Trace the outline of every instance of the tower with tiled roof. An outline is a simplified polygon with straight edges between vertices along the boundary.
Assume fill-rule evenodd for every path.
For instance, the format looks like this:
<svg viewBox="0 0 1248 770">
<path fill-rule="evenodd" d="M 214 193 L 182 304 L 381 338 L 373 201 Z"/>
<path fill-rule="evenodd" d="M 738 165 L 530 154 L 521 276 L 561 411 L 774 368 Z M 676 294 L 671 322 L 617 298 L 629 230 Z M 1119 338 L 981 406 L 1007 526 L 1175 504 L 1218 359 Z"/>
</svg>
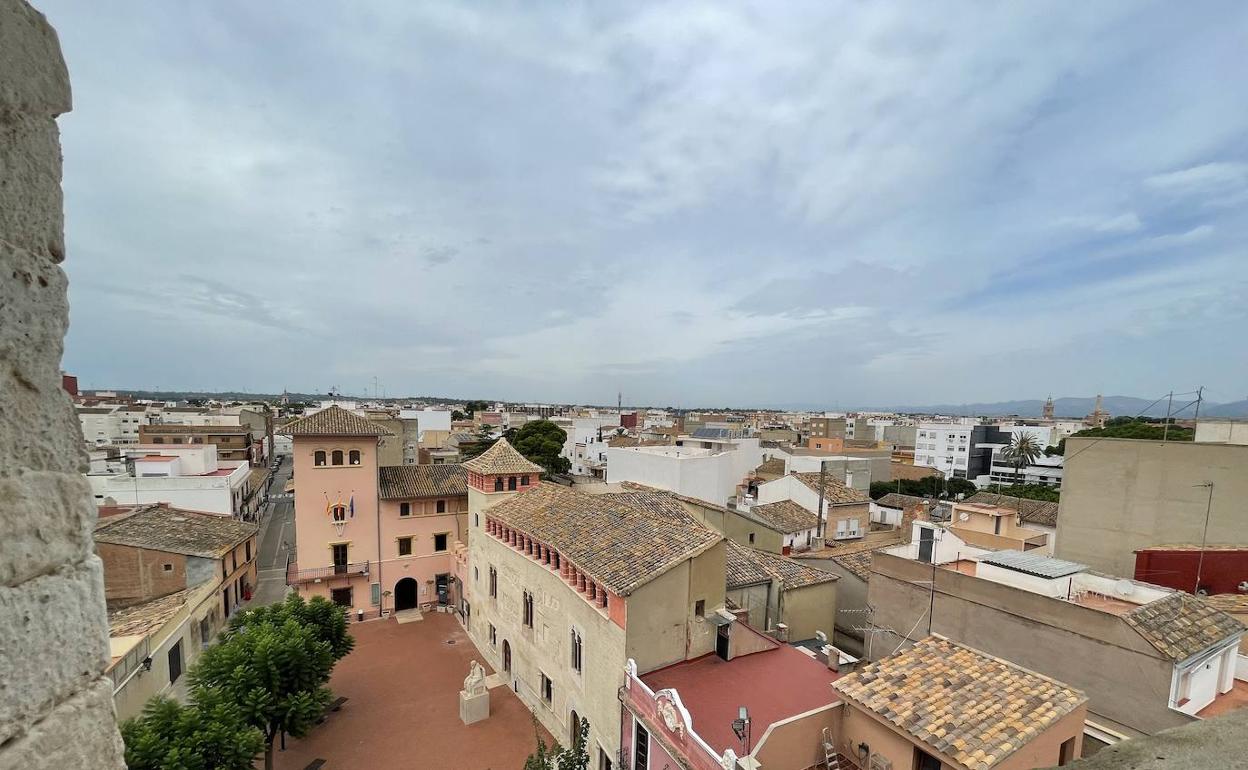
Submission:
<svg viewBox="0 0 1248 770">
<path fill-rule="evenodd" d="M 518 492 L 526 491 L 537 486 L 544 469 L 539 465 L 527 459 L 504 438 L 500 438 L 482 454 L 463 463 L 463 468 L 468 471 L 469 511 L 477 514 Z"/>
</svg>

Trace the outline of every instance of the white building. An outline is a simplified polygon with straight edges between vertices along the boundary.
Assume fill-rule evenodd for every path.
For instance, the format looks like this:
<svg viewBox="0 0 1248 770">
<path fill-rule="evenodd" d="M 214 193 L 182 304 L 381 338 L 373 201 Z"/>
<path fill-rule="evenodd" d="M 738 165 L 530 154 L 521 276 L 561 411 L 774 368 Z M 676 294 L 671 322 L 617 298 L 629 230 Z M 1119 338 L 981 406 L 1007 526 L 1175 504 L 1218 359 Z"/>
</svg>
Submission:
<svg viewBox="0 0 1248 770">
<path fill-rule="evenodd" d="M 959 424 L 923 422 L 918 425 L 916 436 L 914 464 L 940 470 L 951 476 L 965 478 L 967 474 L 971 449 L 972 426 Z"/>
<path fill-rule="evenodd" d="M 246 461 L 218 461 L 216 447 L 212 445 L 137 445 L 127 448 L 123 457 L 111 460 L 95 457 L 86 476 L 97 505 L 128 505 L 163 502 L 175 508 L 237 516 L 252 512 L 258 503 L 260 494 L 254 495 L 250 485 L 252 470 Z"/>
<path fill-rule="evenodd" d="M 860 538 L 866 534 L 870 525 L 870 498 L 864 493 L 841 482 L 831 473 L 826 474 L 823 499 L 823 508 L 820 512 L 819 472 L 807 473 L 793 473 L 759 484 L 757 488 L 757 505 L 763 505 L 789 500 L 818 515 L 823 523 L 825 536 L 830 539 L 843 540 Z"/>
<path fill-rule="evenodd" d="M 681 436 L 673 446 L 610 447 L 607 451 L 606 479 L 608 483 L 631 481 L 684 495 L 723 506 L 736 495 L 738 485 L 762 462 L 763 456 L 759 440 L 755 438 L 730 437 L 727 431 L 711 436 L 712 431 L 698 431 L 694 436 Z"/>
<path fill-rule="evenodd" d="M 619 425 L 618 417 L 574 417 L 568 425 L 561 425 L 567 434 L 562 454 L 571 464 L 570 473 L 575 476 L 604 476 L 607 463 L 608 440 L 614 435 Z"/>
<path fill-rule="evenodd" d="M 139 435 L 139 426 L 148 422 L 145 406 L 117 405 L 94 407 L 77 407 L 77 413 L 85 442 L 88 447 L 117 446 L 137 444 Z"/>
</svg>

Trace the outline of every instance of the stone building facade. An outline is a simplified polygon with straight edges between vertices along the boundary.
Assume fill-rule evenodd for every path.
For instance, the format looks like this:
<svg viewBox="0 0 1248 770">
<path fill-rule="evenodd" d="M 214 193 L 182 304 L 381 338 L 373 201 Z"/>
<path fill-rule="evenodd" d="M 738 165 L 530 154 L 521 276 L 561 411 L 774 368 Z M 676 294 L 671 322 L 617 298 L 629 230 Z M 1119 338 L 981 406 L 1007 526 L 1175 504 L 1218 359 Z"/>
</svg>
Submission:
<svg viewBox="0 0 1248 770">
<path fill-rule="evenodd" d="M 122 768 L 122 745 L 115 723 L 110 680 L 104 675 L 109 647 L 101 561 L 93 553 L 92 528 L 96 513 L 83 473 L 87 463 L 77 417 L 61 384 L 60 363 L 68 320 L 67 279 L 60 265 L 64 258 L 60 149 L 56 117 L 72 108 L 68 75 L 55 32 L 43 17 L 22 0 L 0 0 L 0 215 L 0 499 L 5 499 L 5 537 L 0 540 L 0 677 L 6 696 L 0 700 L 0 766 L 30 768 Z"/>
</svg>

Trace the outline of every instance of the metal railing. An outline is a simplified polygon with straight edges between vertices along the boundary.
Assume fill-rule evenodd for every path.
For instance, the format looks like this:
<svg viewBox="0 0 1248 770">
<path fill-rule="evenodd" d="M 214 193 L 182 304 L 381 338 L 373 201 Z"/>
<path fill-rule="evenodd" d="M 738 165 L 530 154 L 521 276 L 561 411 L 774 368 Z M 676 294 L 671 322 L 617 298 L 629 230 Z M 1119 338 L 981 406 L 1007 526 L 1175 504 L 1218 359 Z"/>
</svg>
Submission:
<svg viewBox="0 0 1248 770">
<path fill-rule="evenodd" d="M 341 577 L 368 576 L 370 571 L 370 565 L 368 561 L 304 569 L 299 569 L 296 561 L 288 562 L 286 578 L 287 585 Z"/>
</svg>

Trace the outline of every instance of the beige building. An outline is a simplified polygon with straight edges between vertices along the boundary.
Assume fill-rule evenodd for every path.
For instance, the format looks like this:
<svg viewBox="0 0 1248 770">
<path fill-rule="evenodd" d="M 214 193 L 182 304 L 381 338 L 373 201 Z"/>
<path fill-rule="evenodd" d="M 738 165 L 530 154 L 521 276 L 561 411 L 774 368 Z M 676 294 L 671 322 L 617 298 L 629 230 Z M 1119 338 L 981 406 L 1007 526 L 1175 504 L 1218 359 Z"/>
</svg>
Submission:
<svg viewBox="0 0 1248 770">
<path fill-rule="evenodd" d="M 700 525 L 672 496 L 646 491 L 606 492 L 598 495 L 537 481 L 541 469 L 521 456 L 503 439 L 481 455 L 463 464 L 469 473 L 469 570 L 465 614 L 469 634 L 485 658 L 560 742 L 567 743 L 577 718 L 590 722 L 589 749 L 593 768 L 619 757 L 620 692 L 626 660 L 635 659 L 639 670 L 647 671 L 717 651 L 729 657 L 728 628 L 732 616 L 724 610 L 726 545 L 723 536 Z"/>
<path fill-rule="evenodd" d="M 742 620 L 759 629 L 774 633 L 785 642 L 816 639 L 816 632 L 822 632 L 831 640 L 836 619 L 838 576 L 804 564 L 784 556 L 748 547 L 729 541 L 726 558 L 726 597 L 730 611 L 743 613 Z"/>
<path fill-rule="evenodd" d="M 913 646 L 831 683 L 843 700 L 835 747 L 847 761 L 840 766 L 856 766 L 876 770 L 1020 770 L 1067 765 L 1080 756 L 1087 697 L 1068 685 L 936 634 L 916 642 Z"/>
<path fill-rule="evenodd" d="M 1112 574 L 1134 575 L 1136 550 L 1169 542 L 1248 544 L 1248 445 L 1185 442 L 1165 442 L 1127 439 L 1068 438 L 1054 555 Z"/>
<path fill-rule="evenodd" d="M 969 545 L 992 550 L 1013 550 L 1026 551 L 1037 550 L 1047 554 L 1053 550 L 1048 533 L 1028 526 L 1022 519 L 1017 509 L 1001 505 L 973 502 L 964 502 L 952 504 L 949 528 Z"/>
</svg>

